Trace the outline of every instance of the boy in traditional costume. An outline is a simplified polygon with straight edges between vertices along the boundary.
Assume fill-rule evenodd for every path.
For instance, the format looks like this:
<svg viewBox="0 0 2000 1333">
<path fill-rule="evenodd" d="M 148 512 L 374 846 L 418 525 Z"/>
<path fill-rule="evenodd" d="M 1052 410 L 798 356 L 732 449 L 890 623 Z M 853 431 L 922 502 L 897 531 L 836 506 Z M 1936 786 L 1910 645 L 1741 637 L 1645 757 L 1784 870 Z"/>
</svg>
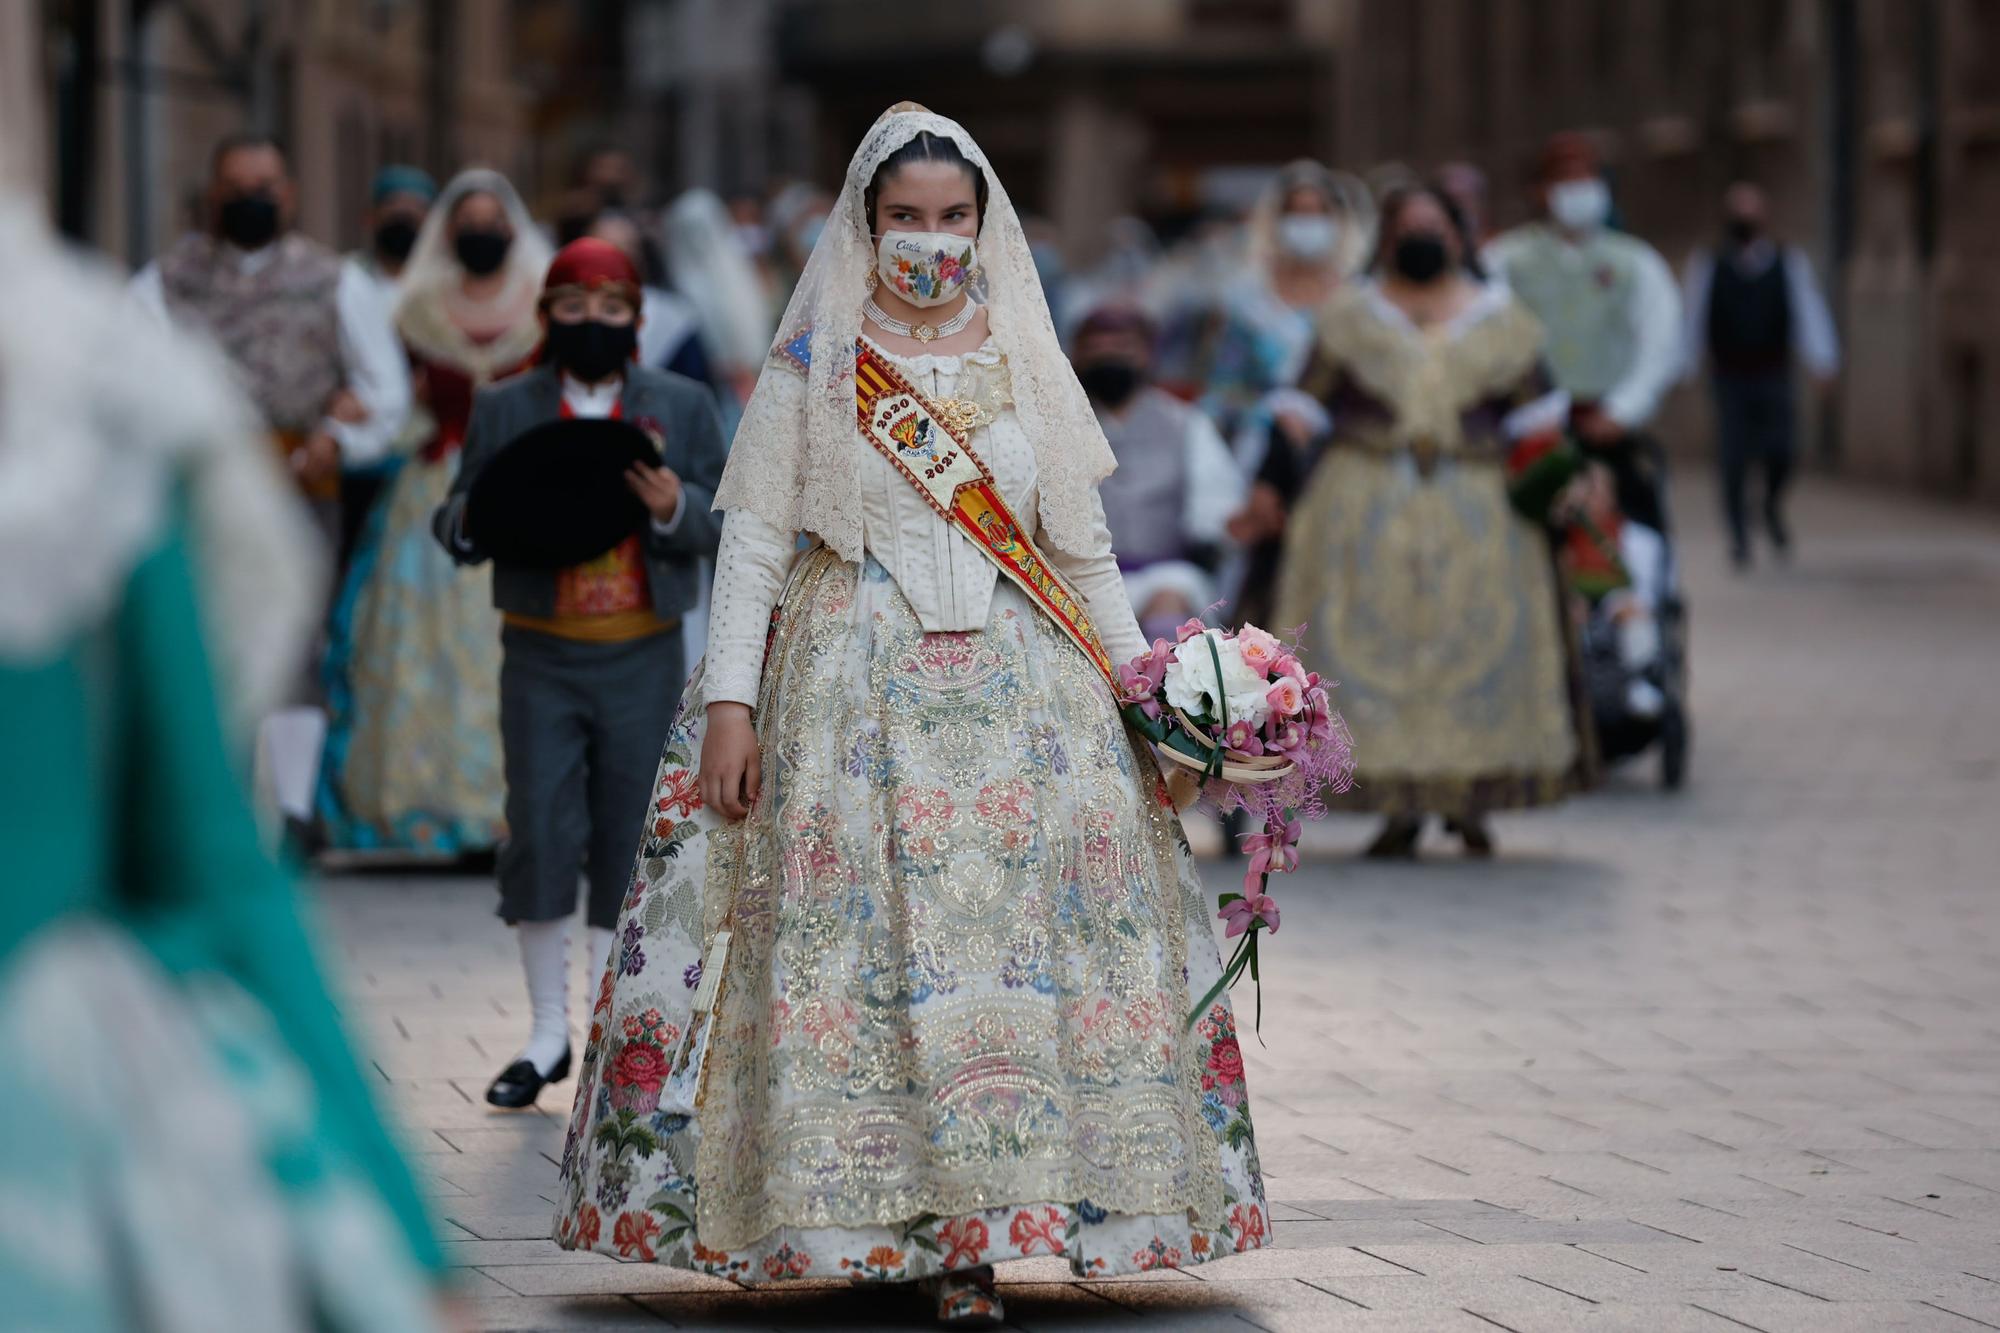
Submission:
<svg viewBox="0 0 2000 1333">
<path fill-rule="evenodd" d="M 716 551 L 721 519 L 710 511 L 726 453 L 712 396 L 689 379 L 634 363 L 641 294 L 639 273 L 619 248 L 589 237 L 562 248 L 549 268 L 540 306 L 548 335 L 542 365 L 478 391 L 452 492 L 435 516 L 435 533 L 457 561 L 470 564 L 494 558 L 493 599 L 503 618 L 500 713 L 509 837 L 499 859 L 500 915 L 517 927 L 534 1022 L 528 1044 L 488 1088 L 487 1101 L 506 1107 L 530 1106 L 545 1083 L 567 1077 L 571 1063 L 567 1017 L 568 919 L 576 905 L 579 868 L 587 874 L 593 977 L 602 971 L 639 836 L 653 767 L 678 703 L 683 664 L 679 617 L 695 603 L 698 561 Z M 633 461 L 620 482 L 643 506 L 642 521 L 578 563 L 551 568 L 501 550 L 535 545 L 527 523 L 496 520 L 508 496 L 477 494 L 482 474 L 529 430 L 559 422 L 583 427 L 608 421 L 627 423 L 650 441 L 651 461 Z M 548 524 L 587 528 L 618 511 L 619 491 L 546 502 Z M 585 467 L 588 430 L 574 431 L 577 469 Z M 559 431 L 544 437 L 560 451 L 566 437 Z"/>
</svg>

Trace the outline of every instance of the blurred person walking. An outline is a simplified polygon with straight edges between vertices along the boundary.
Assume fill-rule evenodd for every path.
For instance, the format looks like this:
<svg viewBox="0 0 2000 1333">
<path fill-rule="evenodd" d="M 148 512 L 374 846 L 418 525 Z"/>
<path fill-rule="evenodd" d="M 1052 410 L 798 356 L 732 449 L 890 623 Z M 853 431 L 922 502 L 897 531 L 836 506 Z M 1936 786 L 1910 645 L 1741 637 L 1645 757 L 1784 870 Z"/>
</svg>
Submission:
<svg viewBox="0 0 2000 1333">
<path fill-rule="evenodd" d="M 1324 313 L 1302 386 L 1323 404 L 1331 423 L 1323 453 L 1291 494 L 1270 497 L 1287 507 L 1276 624 L 1305 627 L 1306 658 L 1340 685 L 1360 764 L 1355 787 L 1336 804 L 1386 816 L 1369 856 L 1413 857 L 1427 816 L 1442 815 L 1473 856 L 1492 853 L 1489 812 L 1558 802 L 1581 778 L 1586 723 L 1572 685 L 1572 660 L 1549 533 L 1512 508 L 1504 466 L 1512 440 L 1560 431 L 1569 405 L 1544 366 L 1545 334 L 1535 317 L 1500 284 L 1486 282 L 1456 206 L 1438 187 L 1414 185 L 1387 195 L 1372 279 L 1348 285 Z"/>
<path fill-rule="evenodd" d="M 642 288 L 637 359 L 639 365 L 670 371 L 702 385 L 716 395 L 719 409 L 725 405 L 727 393 L 716 385 L 702 337 L 698 312 L 683 296 L 664 287 L 666 267 L 659 250 L 634 216 L 606 209 L 588 224 L 584 233 L 618 246 L 636 266 L 645 281 Z M 684 610 L 681 620 L 684 667 L 680 679 L 689 677 L 705 651 L 713 562 L 703 557 L 696 578 L 696 600 Z"/>
<path fill-rule="evenodd" d="M 534 368 L 477 392 L 456 478 L 433 518 L 433 533 L 454 561 L 474 567 L 495 559 L 490 592 L 503 621 L 498 676 L 508 839 L 499 859 L 499 915 L 516 929 L 532 1016 L 527 1043 L 486 1089 L 487 1102 L 510 1109 L 531 1106 L 546 1083 L 564 1080 L 572 1067 L 568 1021 L 569 919 L 576 911 L 580 870 L 587 878 L 591 977 L 602 977 L 645 817 L 648 792 L 684 679 L 680 619 L 695 601 L 699 558 L 715 552 L 721 519 L 710 510 L 725 456 L 713 396 L 680 375 L 635 365 L 641 297 L 639 270 L 618 246 L 587 236 L 558 251 L 538 291 L 546 353 Z M 562 421 L 585 426 L 621 421 L 644 433 L 660 464 L 635 463 L 623 474 L 617 498 L 638 497 L 641 524 L 594 558 L 562 568 L 495 556 L 492 542 L 522 537 L 481 523 L 472 488 L 526 432 Z M 574 515 L 537 495 L 538 511 L 550 528 L 573 525 Z"/>
<path fill-rule="evenodd" d="M 1312 345 L 1314 320 L 1347 277 L 1358 270 L 1369 254 L 1375 222 L 1375 206 L 1366 186 L 1351 176 L 1302 159 L 1282 168 L 1260 197 L 1249 218 L 1246 268 L 1226 281 L 1221 291 L 1169 316 L 1161 353 L 1161 377 L 1190 386 L 1248 468 L 1254 470 L 1274 419 L 1301 444 L 1308 433 L 1288 412 L 1285 399 L 1271 394 L 1294 386 Z"/>
<path fill-rule="evenodd" d="M 615 245 L 626 254 L 640 273 L 643 281 L 637 357 L 639 365 L 668 370 L 715 389 L 709 357 L 701 335 L 699 315 L 692 303 L 669 287 L 663 250 L 638 215 L 615 209 L 603 209 L 590 218 L 579 220 L 573 235 L 563 235 L 564 243 L 588 235 Z"/>
<path fill-rule="evenodd" d="M 293 887 L 260 847 L 218 703 L 244 722 L 281 697 L 312 634 L 321 561 L 297 536 L 299 501 L 258 437 L 265 428 L 206 345 L 131 320 L 116 280 L 63 249 L 41 224 L 39 203 L 0 192 L 0 501 L 0 844 L 10 891 L 0 895 L 0 1197 L 0 1288 L 13 1326 L 78 1333 L 127 1328 L 173 1333 L 411 1333 L 436 1327 L 446 1266 L 415 1184 L 376 1108 L 319 969 L 309 920 Z"/>
<path fill-rule="evenodd" d="M 268 137 L 241 134 L 222 140 L 213 151 L 207 194 L 209 230 L 187 234 L 131 279 L 130 297 L 174 326 L 207 336 L 221 347 L 265 422 L 273 446 L 303 493 L 326 550 L 339 551 L 342 537 L 341 478 L 343 469 L 362 469 L 382 459 L 410 411 L 411 388 L 406 363 L 369 280 L 332 251 L 291 230 L 296 195 L 282 149 Z M 312 824 L 326 724 L 316 658 L 284 709 L 267 721 L 258 744 L 258 766 L 267 773 L 301 850 L 318 841 Z M 314 610 L 323 615 L 338 586 L 331 577 Z"/>
<path fill-rule="evenodd" d="M 206 199 L 210 229 L 185 235 L 132 279 L 132 297 L 174 324 L 201 332 L 218 343 L 240 373 L 244 389 L 261 411 L 281 455 L 309 498 L 328 543 L 338 544 L 340 468 L 366 465 L 384 455 L 410 410 L 410 385 L 404 362 L 369 279 L 331 250 L 292 230 L 296 192 L 282 148 L 267 136 L 243 135 L 226 138 L 213 151 Z"/>
<path fill-rule="evenodd" d="M 818 1273 L 873 1283 L 923 1282 L 942 1322 L 987 1326 L 1003 1318 L 991 1266 L 1006 1255 L 1059 1255 L 1076 1275 L 1187 1267 L 1267 1244 L 1270 1232 L 1230 1003 L 1197 999 L 1220 975 L 1198 877 L 1156 763 L 1119 720 L 1107 664 L 1143 652 L 1095 487 L 1115 463 L 1056 338 L 1025 232 L 987 158 L 959 124 L 906 102 L 879 118 L 855 152 L 833 218 L 808 264 L 758 386 L 716 503 L 726 512 L 710 655 L 669 737 L 571 1116 L 554 1228 L 558 1244 L 766 1284 Z M 705 1064 L 680 1042 L 712 1021 Z"/>
<path fill-rule="evenodd" d="M 1756 185 L 1739 181 L 1724 194 L 1720 243 L 1692 254 L 1684 272 L 1686 373 L 1691 377 L 1707 364 L 1714 398 L 1722 504 L 1731 537 L 1731 561 L 1739 570 L 1750 564 L 1751 550 L 1745 490 L 1752 467 L 1763 473 L 1762 517 L 1769 540 L 1781 558 L 1789 553 L 1792 539 L 1781 506 L 1797 453 L 1795 366 L 1802 366 L 1822 394 L 1833 386 L 1840 364 L 1839 338 L 1805 252 L 1771 236 L 1765 195 Z"/>
<path fill-rule="evenodd" d="M 1155 332 L 1147 316 L 1135 307 L 1112 304 L 1087 313 L 1075 333 L 1071 360 L 1119 467 L 1098 486 L 1127 595 L 1146 639 L 1174 639 L 1176 626 L 1202 613 L 1218 599 L 1215 571 L 1226 538 L 1224 525 L 1243 503 L 1246 484 L 1218 431 L 1205 414 L 1150 382 Z"/>
<path fill-rule="evenodd" d="M 438 191 L 434 179 L 419 167 L 391 163 L 379 169 L 371 184 L 369 208 L 363 220 L 368 239 L 366 248 L 350 253 L 346 260 L 375 286 L 386 310 L 392 315 L 402 293 L 401 277 Z"/>
<path fill-rule="evenodd" d="M 752 258 L 721 199 L 708 189 L 693 189 L 678 197 L 663 218 L 668 264 L 675 289 L 695 307 L 716 383 L 724 392 L 725 439 L 733 436 L 734 426 L 756 382 L 758 368 L 774 334 L 775 316 Z"/>
<path fill-rule="evenodd" d="M 1506 282 L 1548 331 L 1547 358 L 1559 386 L 1572 396 L 1572 428 L 1584 448 L 1608 464 L 1617 478 L 1620 509 L 1635 520 L 1667 532 L 1660 446 L 1644 434 L 1668 388 L 1678 379 L 1683 365 L 1681 298 L 1668 264 L 1651 245 L 1608 225 L 1613 202 L 1594 143 L 1581 133 L 1552 136 L 1542 153 L 1537 182 L 1545 218 L 1504 233 L 1486 249 L 1486 263 L 1494 276 Z"/>
<path fill-rule="evenodd" d="M 455 478 L 477 388 L 529 365 L 542 337 L 536 306 L 550 251 L 511 184 L 497 172 L 475 168 L 455 177 L 440 196 L 410 255 L 395 323 L 413 365 L 423 427 L 416 453 L 400 466 L 360 543 L 333 618 L 327 669 L 330 727 L 319 807 L 328 842 L 333 847 L 450 856 L 493 850 L 505 833 L 500 745 L 500 625 L 487 572 L 460 569 L 430 536 L 430 518 Z"/>
<path fill-rule="evenodd" d="M 429 174 L 414 166 L 390 165 L 380 168 L 371 184 L 369 208 L 362 222 L 369 241 L 365 248 L 347 254 L 345 262 L 367 282 L 376 295 L 379 322 L 393 328 L 395 311 L 401 295 L 401 275 L 438 188 Z M 378 458 L 343 465 L 340 481 L 341 530 L 338 568 L 344 572 L 349 566 L 366 521 L 398 463 L 399 448 L 407 442 L 400 430 Z"/>
</svg>

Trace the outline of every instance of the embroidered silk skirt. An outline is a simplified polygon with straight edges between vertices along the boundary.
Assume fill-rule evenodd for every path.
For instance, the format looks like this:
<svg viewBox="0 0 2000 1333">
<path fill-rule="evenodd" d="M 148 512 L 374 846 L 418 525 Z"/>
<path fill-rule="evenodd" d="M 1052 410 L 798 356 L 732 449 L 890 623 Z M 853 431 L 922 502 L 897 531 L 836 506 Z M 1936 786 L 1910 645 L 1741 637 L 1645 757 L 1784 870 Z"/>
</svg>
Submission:
<svg viewBox="0 0 2000 1333">
<path fill-rule="evenodd" d="M 1341 712 L 1351 728 L 1360 765 L 1353 789 L 1329 802 L 1341 809 L 1470 817 L 1490 811 L 1558 802 L 1585 780 L 1587 707 L 1574 685 L 1557 576 L 1545 537 L 1511 508 L 1497 463 L 1446 459 L 1425 477 L 1406 454 L 1382 455 L 1359 448 L 1335 447 L 1326 454 L 1289 522 L 1275 624 L 1305 627 L 1306 661 L 1339 686 Z"/>
<path fill-rule="evenodd" d="M 1232 1015 L 1225 997 L 1187 1028 L 1188 1010 L 1220 974 L 1204 891 L 1153 759 L 1130 739 L 1096 670 L 1014 587 L 1002 581 L 984 631 L 927 634 L 885 571 L 812 552 L 784 598 L 767 657 L 759 720 L 763 794 L 748 820 L 726 826 L 700 806 L 695 771 L 704 714 L 698 673 L 665 748 L 643 845 L 596 1004 L 565 1150 L 554 1235 L 561 1244 L 758 1283 L 808 1277 L 901 1280 L 1027 1255 L 1061 1255 L 1083 1276 L 1184 1266 L 1264 1244 L 1269 1230 Z M 707 940 L 725 924 L 732 932 L 698 1109 L 690 1116 L 660 1105 L 668 1057 L 687 1023 Z"/>
</svg>

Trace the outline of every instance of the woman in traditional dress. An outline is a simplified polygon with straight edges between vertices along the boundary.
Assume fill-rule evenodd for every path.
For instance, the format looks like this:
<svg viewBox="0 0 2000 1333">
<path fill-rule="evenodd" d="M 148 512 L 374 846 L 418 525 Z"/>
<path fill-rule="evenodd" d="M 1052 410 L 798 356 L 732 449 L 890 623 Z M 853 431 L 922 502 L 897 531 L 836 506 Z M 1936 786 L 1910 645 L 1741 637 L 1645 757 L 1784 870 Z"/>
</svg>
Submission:
<svg viewBox="0 0 2000 1333">
<path fill-rule="evenodd" d="M 1225 998 L 1187 1020 L 1220 971 L 1201 885 L 1153 757 L 1122 726 L 1102 665 L 1142 651 L 1095 487 L 1113 459 L 1055 336 L 1019 219 L 981 151 L 957 123 L 904 103 L 881 118 L 860 145 L 748 410 L 716 502 L 726 513 L 707 658 L 668 741 L 619 941 L 599 995 L 564 1157 L 556 1237 L 563 1244 L 763 1283 L 808 1276 L 931 1283 L 943 1319 L 997 1318 L 990 1265 L 1001 1258 L 1061 1254 L 1079 1276 L 1185 1266 L 1264 1244 L 1269 1231 L 1232 1014 Z M 719 986 L 698 1111 L 666 1078 L 708 967 Z M 922 474 L 959 478 L 975 458 L 995 479 L 939 501 Z M 706 950 L 727 929 L 726 962 Z"/>
<path fill-rule="evenodd" d="M 420 232 L 405 275 L 395 323 L 411 359 L 419 411 L 414 455 L 402 466 L 366 532 L 335 611 L 329 678 L 330 730 L 322 778 L 321 807 L 330 846 L 454 855 L 491 851 L 505 834 L 499 730 L 499 614 L 492 606 L 490 570 L 457 567 L 431 536 L 430 517 L 451 486 L 477 387 L 528 365 L 541 341 L 537 304 L 551 252 L 512 186 L 497 172 L 473 168 L 450 182 Z"/>
<path fill-rule="evenodd" d="M 0 902 L 0 1194 L 0 1284 L 8 1326 L 64 1333 L 136 1328 L 162 1333 L 407 1333 L 435 1328 L 446 1266 L 415 1184 L 378 1115 L 320 973 L 294 888 L 262 849 L 230 752 L 247 753 L 250 721 L 285 697 L 312 635 L 322 572 L 296 501 L 219 359 L 130 316 L 120 285 L 63 249 L 41 223 L 42 203 L 0 192 L 0 472 L 0 840 L 7 862 Z"/>
<path fill-rule="evenodd" d="M 1317 346 L 1303 382 L 1331 416 L 1331 438 L 1302 479 L 1263 473 L 1265 491 L 1289 502 L 1276 624 L 1306 627 L 1307 661 L 1340 687 L 1360 766 L 1353 789 L 1336 804 L 1387 816 L 1370 855 L 1414 856 L 1425 815 L 1443 815 L 1472 855 L 1490 854 L 1489 811 L 1557 802 L 1577 781 L 1586 749 L 1548 533 L 1511 506 L 1503 463 L 1510 440 L 1560 429 L 1568 406 L 1545 373 L 1541 325 L 1503 287 L 1484 282 L 1454 205 L 1435 187 L 1395 189 L 1385 200 L 1374 277 L 1342 290 L 1320 321 Z"/>
</svg>

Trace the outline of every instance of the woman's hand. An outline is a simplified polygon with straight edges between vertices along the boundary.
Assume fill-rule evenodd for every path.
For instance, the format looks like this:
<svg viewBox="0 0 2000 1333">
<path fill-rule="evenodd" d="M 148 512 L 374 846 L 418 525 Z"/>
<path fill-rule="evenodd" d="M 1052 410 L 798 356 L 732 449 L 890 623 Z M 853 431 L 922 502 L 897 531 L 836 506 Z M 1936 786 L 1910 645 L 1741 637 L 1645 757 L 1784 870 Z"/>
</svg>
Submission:
<svg viewBox="0 0 2000 1333">
<path fill-rule="evenodd" d="M 761 792 L 761 758 L 749 706 L 737 702 L 719 701 L 708 706 L 706 732 L 702 747 L 698 785 L 704 805 L 730 823 L 743 819 Z"/>
</svg>

